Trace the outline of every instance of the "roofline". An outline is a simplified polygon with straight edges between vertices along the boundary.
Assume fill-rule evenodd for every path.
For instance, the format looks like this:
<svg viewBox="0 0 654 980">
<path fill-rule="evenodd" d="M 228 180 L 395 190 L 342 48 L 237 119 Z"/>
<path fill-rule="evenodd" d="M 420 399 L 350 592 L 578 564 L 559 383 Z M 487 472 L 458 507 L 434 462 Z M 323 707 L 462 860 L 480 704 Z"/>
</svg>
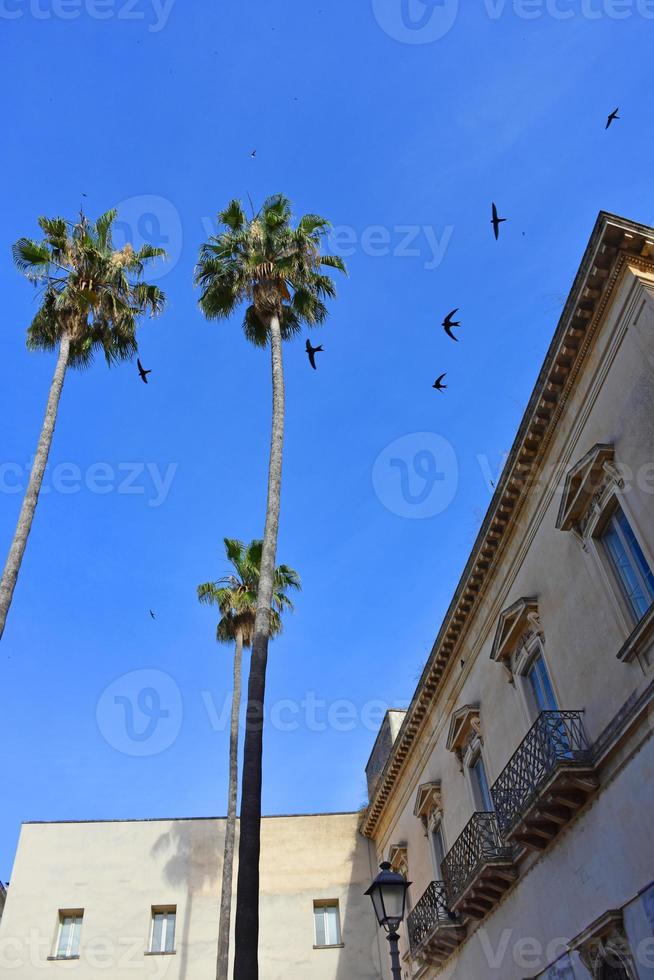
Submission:
<svg viewBox="0 0 654 980">
<path fill-rule="evenodd" d="M 22 821 L 21 826 L 57 826 L 97 824 L 120 824 L 164 822 L 168 823 L 210 821 L 227 821 L 227 816 L 201 816 L 199 817 L 169 817 L 98 819 L 44 820 L 28 820 Z M 354 816 L 360 813 L 360 809 L 353 811 L 338 811 L 306 813 L 272 814 L 262 816 L 262 820 L 312 818 L 323 817 Z"/>
<path fill-rule="evenodd" d="M 440 688 L 440 683 L 466 629 L 480 593 L 495 569 L 505 540 L 526 497 L 574 384 L 612 292 L 626 260 L 639 261 L 654 270 L 654 228 L 604 211 L 600 211 L 505 465 L 485 517 L 418 683 L 406 715 L 368 807 L 362 818 L 361 829 L 366 836 L 372 836 L 387 800 Z"/>
<path fill-rule="evenodd" d="M 364 772 L 367 772 L 368 767 L 373 757 L 384 727 L 384 724 L 389 715 L 397 713 L 406 715 L 408 708 L 388 708 L 385 712 L 380 726 L 375 737 L 370 753 L 364 768 Z"/>
</svg>

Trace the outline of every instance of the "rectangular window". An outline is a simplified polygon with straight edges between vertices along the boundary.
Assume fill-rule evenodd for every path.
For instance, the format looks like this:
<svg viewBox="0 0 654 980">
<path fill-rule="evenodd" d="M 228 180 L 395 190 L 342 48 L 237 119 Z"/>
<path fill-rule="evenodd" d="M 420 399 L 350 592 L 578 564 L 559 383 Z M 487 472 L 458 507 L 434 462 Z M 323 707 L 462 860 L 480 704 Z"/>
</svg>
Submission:
<svg viewBox="0 0 654 980">
<path fill-rule="evenodd" d="M 83 916 L 83 911 L 59 911 L 59 924 L 55 955 L 57 959 L 64 959 L 75 958 L 79 956 L 81 931 Z"/>
<path fill-rule="evenodd" d="M 533 662 L 531 667 L 528 672 L 527 677 L 535 704 L 537 708 L 538 712 L 547 711 L 556 711 L 558 707 L 548 672 L 543 657 L 539 654 Z"/>
<path fill-rule="evenodd" d="M 152 919 L 150 953 L 173 953 L 175 949 L 176 907 L 152 907 Z"/>
<path fill-rule="evenodd" d="M 315 946 L 320 947 L 338 946 L 342 944 L 339 908 L 339 901 L 315 901 L 314 908 Z"/>
<path fill-rule="evenodd" d="M 626 597 L 638 621 L 643 617 L 654 600 L 654 576 L 623 510 L 617 507 L 604 529 L 601 538 Z"/>
<path fill-rule="evenodd" d="M 489 787 L 483 760 L 481 754 L 472 766 L 471 771 L 473 782 L 473 788 L 476 805 L 481 812 L 489 812 L 494 810 L 494 807 Z"/>
<path fill-rule="evenodd" d="M 432 832 L 432 838 L 436 876 L 436 880 L 443 881 L 443 865 L 445 854 L 445 850 L 442 829 L 439 824 Z"/>
</svg>

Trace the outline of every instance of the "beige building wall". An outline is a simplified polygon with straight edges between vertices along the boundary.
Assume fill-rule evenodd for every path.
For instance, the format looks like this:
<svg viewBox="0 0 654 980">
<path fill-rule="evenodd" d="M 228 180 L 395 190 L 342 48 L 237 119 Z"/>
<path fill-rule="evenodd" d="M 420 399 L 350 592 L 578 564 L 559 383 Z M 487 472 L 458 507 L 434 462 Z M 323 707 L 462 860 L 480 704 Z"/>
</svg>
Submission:
<svg viewBox="0 0 654 980">
<path fill-rule="evenodd" d="M 595 509 L 619 500 L 650 567 L 654 571 L 654 269 L 647 244 L 644 259 L 623 262 L 587 349 L 544 445 L 538 448 L 538 477 L 505 533 L 502 550 L 467 620 L 423 720 L 412 724 L 411 708 L 378 785 L 391 785 L 380 811 L 363 822 L 381 857 L 397 858 L 412 880 L 411 903 L 414 907 L 438 877 L 430 835 L 414 812 L 421 785 L 439 783 L 439 818 L 446 851 L 451 849 L 477 809 L 470 772 L 447 744 L 453 713 L 468 704 L 478 710 L 478 732 L 468 740 L 480 746 L 490 785 L 498 778 L 522 743 L 538 713 L 530 701 L 526 681 L 490 658 L 501 613 L 524 596 L 537 599 L 537 616 L 529 628 L 538 634 L 559 707 L 583 711 L 583 723 L 593 749 L 599 787 L 588 804 L 542 853 L 518 847 L 516 854 L 517 879 L 482 922 L 465 917 L 465 939 L 449 959 L 410 954 L 406 928 L 402 939 L 406 975 L 464 980 L 517 980 L 538 975 L 556 961 L 554 940 L 565 937 L 570 944 L 609 909 L 640 908 L 641 895 L 654 880 L 654 739 L 654 635 L 652 607 L 639 628 L 598 541 L 556 528 L 564 490 L 560 474 L 572 468 L 597 444 L 612 445 L 616 472 Z M 639 959 L 632 976 L 654 977 L 654 926 L 640 912 L 626 913 Z M 540 951 L 527 962 L 520 954 L 522 941 Z M 617 656 L 630 638 L 635 650 L 626 660 Z M 547 392 L 545 375 L 540 376 L 537 397 Z M 575 976 L 587 978 L 589 973 L 577 960 Z M 404 734 L 411 748 L 396 755 Z"/>
<path fill-rule="evenodd" d="M 182 980 L 214 976 L 224 821 L 190 819 L 95 823 L 25 824 L 22 829 L 4 916 L 0 925 L 0 976 L 26 980 L 71 973 L 84 978 Z M 379 980 L 381 973 L 378 940 L 370 900 L 363 894 L 374 875 L 374 856 L 367 840 L 357 831 L 358 814 L 264 818 L 262 833 L 261 894 L 261 979 L 270 980 Z M 79 961 L 48 961 L 55 949 L 59 910 L 84 910 Z M 152 906 L 177 906 L 175 955 L 147 955 Z M 339 901 L 343 946 L 331 949 L 315 949 L 313 906 L 315 900 Z"/>
</svg>

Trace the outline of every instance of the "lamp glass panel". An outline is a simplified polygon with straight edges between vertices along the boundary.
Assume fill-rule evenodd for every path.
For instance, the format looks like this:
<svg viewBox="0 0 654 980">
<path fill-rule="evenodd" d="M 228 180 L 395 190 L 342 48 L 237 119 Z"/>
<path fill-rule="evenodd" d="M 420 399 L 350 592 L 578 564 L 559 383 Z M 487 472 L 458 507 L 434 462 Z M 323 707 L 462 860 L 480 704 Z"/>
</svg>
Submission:
<svg viewBox="0 0 654 980">
<path fill-rule="evenodd" d="M 385 914 L 381 891 L 380 887 L 378 886 L 372 890 L 371 896 L 376 915 L 379 923 L 382 924 L 385 918 Z"/>
<path fill-rule="evenodd" d="M 402 882 L 397 884 L 390 884 L 381 886 L 384 907 L 387 919 L 401 920 L 404 913 L 405 891 L 405 887 Z"/>
</svg>

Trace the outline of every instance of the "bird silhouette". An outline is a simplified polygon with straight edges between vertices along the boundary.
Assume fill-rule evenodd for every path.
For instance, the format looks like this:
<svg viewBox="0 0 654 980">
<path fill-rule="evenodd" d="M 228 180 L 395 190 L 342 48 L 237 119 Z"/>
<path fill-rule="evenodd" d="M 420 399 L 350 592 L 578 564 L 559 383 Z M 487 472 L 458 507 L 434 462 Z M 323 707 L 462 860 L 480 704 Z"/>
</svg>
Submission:
<svg viewBox="0 0 654 980">
<path fill-rule="evenodd" d="M 150 615 L 153 620 L 156 618 L 154 612 L 150 609 L 149 611 Z"/>
<path fill-rule="evenodd" d="M 146 384 L 148 383 L 147 375 L 152 373 L 151 369 L 145 370 L 137 357 L 137 365 L 139 374 L 142 381 Z"/>
<path fill-rule="evenodd" d="M 619 120 L 620 118 L 618 114 L 620 108 L 618 107 L 608 116 L 605 128 L 608 130 L 614 120 Z"/>
<path fill-rule="evenodd" d="M 253 158 L 255 158 L 257 153 L 257 151 L 256 149 L 252 151 L 251 156 Z"/>
<path fill-rule="evenodd" d="M 458 342 L 458 338 L 452 333 L 452 328 L 460 326 L 460 322 L 453 320 L 454 315 L 457 313 L 459 308 L 456 308 L 449 313 L 448 313 L 442 324 L 443 327 L 448 336 L 453 340 Z"/>
<path fill-rule="evenodd" d="M 500 224 L 508 220 L 507 218 L 499 218 L 497 208 L 495 203 L 492 203 L 492 217 L 491 222 L 493 226 L 495 238 L 498 241 L 499 237 Z"/>
<path fill-rule="evenodd" d="M 323 352 L 323 348 L 321 345 L 316 347 L 312 347 L 309 339 L 307 339 L 306 344 L 306 351 L 308 355 L 310 363 L 313 369 L 317 370 L 315 359 L 315 354 L 318 352 Z"/>
<path fill-rule="evenodd" d="M 438 391 L 443 391 L 447 389 L 447 385 L 443 385 L 442 382 L 447 373 L 443 373 L 435 382 L 432 387 Z"/>
</svg>

